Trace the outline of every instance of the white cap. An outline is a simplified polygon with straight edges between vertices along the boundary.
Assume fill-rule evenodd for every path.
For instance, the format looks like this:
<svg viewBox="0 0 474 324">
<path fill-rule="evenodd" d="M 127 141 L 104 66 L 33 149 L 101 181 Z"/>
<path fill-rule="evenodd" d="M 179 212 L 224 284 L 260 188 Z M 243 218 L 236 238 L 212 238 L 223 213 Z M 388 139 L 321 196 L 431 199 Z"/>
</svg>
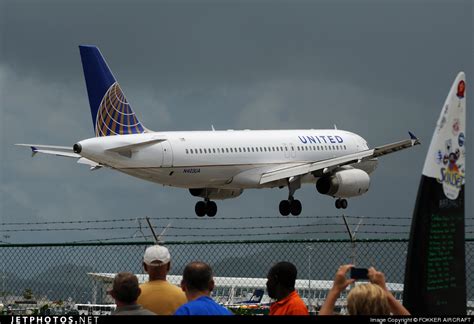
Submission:
<svg viewBox="0 0 474 324">
<path fill-rule="evenodd" d="M 170 254 L 167 248 L 163 246 L 158 245 L 154 245 L 147 248 L 144 255 L 144 262 L 148 265 L 161 265 L 152 262 L 156 261 L 160 261 L 162 265 L 163 264 L 167 264 L 170 260 L 171 259 Z"/>
</svg>

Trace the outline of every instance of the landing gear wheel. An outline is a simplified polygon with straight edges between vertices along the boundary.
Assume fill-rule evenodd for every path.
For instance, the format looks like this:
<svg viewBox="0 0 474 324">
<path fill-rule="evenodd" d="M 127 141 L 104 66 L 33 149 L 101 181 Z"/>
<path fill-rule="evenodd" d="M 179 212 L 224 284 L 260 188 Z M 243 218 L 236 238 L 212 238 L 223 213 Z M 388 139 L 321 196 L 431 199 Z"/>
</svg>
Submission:
<svg viewBox="0 0 474 324">
<path fill-rule="evenodd" d="M 205 202 L 203 201 L 198 201 L 195 206 L 195 212 L 198 217 L 202 217 L 206 215 L 206 211 L 207 207 Z"/>
<path fill-rule="evenodd" d="M 346 209 L 348 205 L 348 203 L 346 199 L 341 199 L 340 201 L 340 205 L 342 209 Z"/>
<path fill-rule="evenodd" d="M 290 210 L 292 215 L 296 216 L 300 215 L 300 214 L 302 210 L 302 205 L 300 201 L 298 200 L 292 200 L 290 204 Z"/>
<path fill-rule="evenodd" d="M 341 200 L 340 199 L 336 199 L 335 203 L 335 207 L 338 209 L 342 208 L 341 207 Z"/>
<path fill-rule="evenodd" d="M 288 216 L 290 213 L 290 208 L 291 206 L 289 201 L 287 200 L 282 200 L 279 205 L 279 210 L 281 215 L 284 216 Z"/>
<path fill-rule="evenodd" d="M 207 204 L 207 215 L 210 217 L 214 217 L 216 215 L 217 211 L 217 206 L 215 202 L 213 201 L 208 201 Z"/>
</svg>

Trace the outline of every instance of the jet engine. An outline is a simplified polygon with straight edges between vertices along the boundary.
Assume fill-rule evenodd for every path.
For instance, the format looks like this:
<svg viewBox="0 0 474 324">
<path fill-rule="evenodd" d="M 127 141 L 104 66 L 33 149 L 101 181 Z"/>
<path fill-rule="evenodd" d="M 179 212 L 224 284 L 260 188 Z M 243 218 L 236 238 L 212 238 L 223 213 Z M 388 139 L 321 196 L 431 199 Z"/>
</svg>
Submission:
<svg viewBox="0 0 474 324">
<path fill-rule="evenodd" d="M 206 188 L 194 188 L 189 190 L 192 196 L 218 200 L 228 199 L 237 197 L 241 195 L 243 191 L 243 189 L 226 189 Z"/>
<path fill-rule="evenodd" d="M 365 171 L 358 169 L 347 169 L 345 170 L 338 171 L 330 175 L 321 177 L 316 183 L 316 188 L 318 192 L 322 194 L 340 198 L 344 197 L 347 198 L 362 195 L 368 191 L 370 184 L 370 177 Z"/>
</svg>

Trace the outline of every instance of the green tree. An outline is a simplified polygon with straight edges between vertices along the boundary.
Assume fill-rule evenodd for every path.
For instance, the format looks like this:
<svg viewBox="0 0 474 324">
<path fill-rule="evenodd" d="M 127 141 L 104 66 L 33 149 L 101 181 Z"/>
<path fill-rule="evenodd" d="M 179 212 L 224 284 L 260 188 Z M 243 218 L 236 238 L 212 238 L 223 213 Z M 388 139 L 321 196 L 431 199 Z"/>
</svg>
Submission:
<svg viewBox="0 0 474 324">
<path fill-rule="evenodd" d="M 28 288 L 26 288 L 23 293 L 23 298 L 27 300 L 29 300 L 33 298 L 33 293 L 32 289 Z"/>
</svg>

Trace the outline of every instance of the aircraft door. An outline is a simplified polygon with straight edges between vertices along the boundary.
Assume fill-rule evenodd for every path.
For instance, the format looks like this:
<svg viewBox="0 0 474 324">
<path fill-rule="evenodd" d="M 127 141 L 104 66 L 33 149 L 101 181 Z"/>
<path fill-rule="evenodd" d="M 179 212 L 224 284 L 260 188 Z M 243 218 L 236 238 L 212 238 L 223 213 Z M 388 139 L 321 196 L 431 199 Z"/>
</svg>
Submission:
<svg viewBox="0 0 474 324">
<path fill-rule="evenodd" d="M 162 167 L 171 167 L 173 163 L 173 154 L 171 146 L 169 141 L 168 140 L 161 142 L 163 154 L 161 155 L 163 156 L 162 163 Z"/>
<path fill-rule="evenodd" d="M 283 144 L 284 150 L 284 157 L 287 159 L 291 158 L 290 157 L 290 149 L 286 143 Z"/>
<path fill-rule="evenodd" d="M 289 150 L 291 157 L 292 158 L 296 158 L 296 146 L 292 143 L 290 143 L 289 146 Z"/>
</svg>

